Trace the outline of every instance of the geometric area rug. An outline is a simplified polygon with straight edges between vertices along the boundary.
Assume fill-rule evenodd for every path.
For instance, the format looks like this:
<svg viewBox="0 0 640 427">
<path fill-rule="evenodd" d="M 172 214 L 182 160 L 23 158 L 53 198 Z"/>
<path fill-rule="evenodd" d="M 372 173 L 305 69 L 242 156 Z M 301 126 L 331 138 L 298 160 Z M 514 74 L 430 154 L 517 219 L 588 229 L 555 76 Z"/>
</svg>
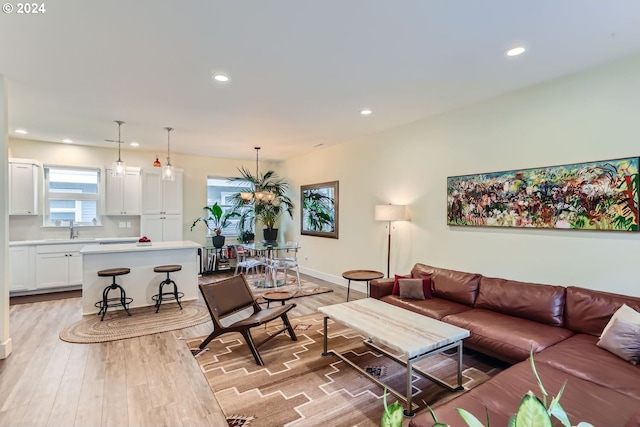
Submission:
<svg viewBox="0 0 640 427">
<path fill-rule="evenodd" d="M 285 426 L 289 427 L 326 426 L 379 426 L 383 410 L 383 389 L 334 356 L 322 357 L 323 345 L 323 314 L 316 313 L 290 319 L 299 341 L 291 341 L 287 334 L 281 334 L 258 349 L 266 366 L 257 366 L 241 334 L 231 333 L 217 337 L 202 351 L 197 350 L 204 337 L 188 339 L 186 343 L 194 355 L 226 417 L 229 426 L 258 427 Z M 397 390 L 405 390 L 406 368 L 363 344 L 363 338 L 355 331 L 329 320 L 329 348 L 340 352 L 364 369 Z M 463 359 L 463 391 L 451 392 L 415 373 L 413 379 L 414 401 L 421 410 L 438 402 L 447 401 L 484 382 L 501 370 L 480 354 L 465 352 Z M 422 360 L 415 365 L 453 385 L 456 381 L 456 356 L 442 353 Z M 280 327 L 279 319 L 264 327 L 252 328 L 254 342 L 260 342 Z M 388 395 L 389 404 L 396 400 L 392 395 Z"/>
</svg>

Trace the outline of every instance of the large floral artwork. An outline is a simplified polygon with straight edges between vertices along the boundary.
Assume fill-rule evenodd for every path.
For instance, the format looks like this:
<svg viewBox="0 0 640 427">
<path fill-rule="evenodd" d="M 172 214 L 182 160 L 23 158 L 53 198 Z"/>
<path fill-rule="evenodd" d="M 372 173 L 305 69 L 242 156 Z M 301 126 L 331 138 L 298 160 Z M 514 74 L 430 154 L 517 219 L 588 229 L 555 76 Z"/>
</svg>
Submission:
<svg viewBox="0 0 640 427">
<path fill-rule="evenodd" d="M 639 215 L 638 182 L 639 159 L 635 157 L 621 159 L 530 169 L 451 177 L 447 177 L 447 223 L 451 225 L 550 228 L 631 231 L 639 231 Z"/>
</svg>

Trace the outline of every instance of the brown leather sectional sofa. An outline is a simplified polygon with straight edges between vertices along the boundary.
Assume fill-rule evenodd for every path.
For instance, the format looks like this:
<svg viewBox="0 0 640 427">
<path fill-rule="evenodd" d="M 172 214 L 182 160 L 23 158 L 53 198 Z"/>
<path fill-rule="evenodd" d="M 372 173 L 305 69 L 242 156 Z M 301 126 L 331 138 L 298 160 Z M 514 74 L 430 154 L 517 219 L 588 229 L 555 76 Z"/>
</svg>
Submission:
<svg viewBox="0 0 640 427">
<path fill-rule="evenodd" d="M 571 286 L 567 287 L 519 282 L 416 264 L 410 273 L 413 278 L 431 277 L 433 298 L 424 300 L 402 299 L 392 293 L 394 279 L 381 279 L 370 282 L 370 296 L 391 304 L 468 329 L 472 334 L 464 342 L 465 347 L 514 364 L 483 384 L 449 402 L 433 408 L 438 420 L 453 427 L 466 425 L 454 409 L 464 408 L 483 421 L 487 407 L 492 427 L 507 426 L 509 417 L 515 413 L 524 394 L 530 390 L 539 396 L 540 392 L 528 360 L 531 344 L 533 346 L 537 371 L 550 396 L 557 394 L 566 379 L 567 385 L 560 402 L 574 426 L 583 420 L 597 427 L 640 427 L 640 365 L 634 365 L 597 346 L 599 336 L 615 311 L 624 303 L 640 312 L 640 298 L 626 296 Z M 423 411 L 409 422 L 409 427 L 432 427 L 433 421 L 428 411 Z"/>
</svg>

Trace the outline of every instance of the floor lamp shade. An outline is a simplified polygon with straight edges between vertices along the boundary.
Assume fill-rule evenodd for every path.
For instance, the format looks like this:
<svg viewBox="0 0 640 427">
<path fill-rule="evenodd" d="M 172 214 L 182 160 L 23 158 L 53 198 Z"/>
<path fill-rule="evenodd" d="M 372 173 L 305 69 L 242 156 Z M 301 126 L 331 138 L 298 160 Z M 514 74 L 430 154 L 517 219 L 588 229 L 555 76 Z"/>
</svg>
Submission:
<svg viewBox="0 0 640 427">
<path fill-rule="evenodd" d="M 376 205 L 374 215 L 376 221 L 388 221 L 387 254 L 387 277 L 390 277 L 390 260 L 391 238 L 391 221 L 404 221 L 409 220 L 409 217 L 407 207 L 403 205 L 387 205 Z"/>
<path fill-rule="evenodd" d="M 375 205 L 375 220 L 382 221 L 405 221 L 409 219 L 407 209 L 407 207 L 403 205 Z"/>
</svg>

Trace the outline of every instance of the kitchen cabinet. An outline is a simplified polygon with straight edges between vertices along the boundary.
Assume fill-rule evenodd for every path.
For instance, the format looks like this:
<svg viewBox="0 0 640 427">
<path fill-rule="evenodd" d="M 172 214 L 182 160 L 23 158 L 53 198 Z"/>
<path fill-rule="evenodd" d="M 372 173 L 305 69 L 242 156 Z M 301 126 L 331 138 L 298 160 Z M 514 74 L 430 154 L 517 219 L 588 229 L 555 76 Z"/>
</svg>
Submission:
<svg viewBox="0 0 640 427">
<path fill-rule="evenodd" d="M 123 238 L 105 238 L 69 240 L 14 241 L 9 243 L 9 286 L 11 295 L 20 295 L 53 292 L 77 287 L 82 284 L 82 257 L 79 252 L 83 247 L 130 243 L 135 243 L 139 237 L 127 237 Z"/>
<path fill-rule="evenodd" d="M 183 171 L 180 169 L 176 169 L 175 180 L 171 181 L 162 180 L 162 172 L 161 168 L 151 168 L 142 170 L 142 192 L 141 196 L 142 202 L 142 214 L 182 215 L 183 191 Z"/>
<path fill-rule="evenodd" d="M 36 289 L 45 289 L 49 288 L 75 286 L 82 284 L 82 258 L 79 252 L 85 245 L 83 242 L 78 244 L 44 245 L 36 246 L 35 262 L 36 266 Z"/>
<path fill-rule="evenodd" d="M 38 215 L 38 187 L 39 163 L 35 160 L 25 159 L 9 158 L 9 175 L 8 179 L 9 185 L 9 215 Z"/>
<path fill-rule="evenodd" d="M 10 292 L 21 291 L 25 291 L 35 287 L 35 276 L 34 272 L 35 256 L 35 246 L 18 246 L 18 247 L 9 247 L 9 288 Z"/>
<path fill-rule="evenodd" d="M 141 172 L 140 168 L 135 168 L 127 167 L 125 173 L 125 177 L 112 177 L 112 169 L 106 169 L 106 215 L 140 215 L 141 211 L 141 204 L 140 200 L 141 192 Z"/>
<path fill-rule="evenodd" d="M 146 236 L 153 242 L 160 241 L 182 241 L 182 215 L 167 215 L 161 214 L 159 215 L 142 215 L 140 227 L 141 229 L 141 235 Z"/>
</svg>

